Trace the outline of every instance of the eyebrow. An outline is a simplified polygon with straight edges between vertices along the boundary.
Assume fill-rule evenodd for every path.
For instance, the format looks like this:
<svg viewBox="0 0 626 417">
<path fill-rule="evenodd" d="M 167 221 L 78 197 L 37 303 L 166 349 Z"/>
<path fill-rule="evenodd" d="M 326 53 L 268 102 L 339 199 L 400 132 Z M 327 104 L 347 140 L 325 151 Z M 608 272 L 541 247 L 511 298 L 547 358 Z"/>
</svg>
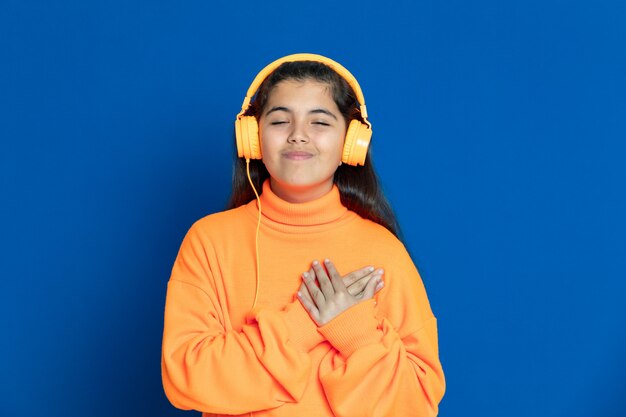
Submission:
<svg viewBox="0 0 626 417">
<path fill-rule="evenodd" d="M 337 118 L 333 113 L 326 109 L 322 108 L 318 108 L 310 111 L 309 110 L 309 114 L 325 114 L 337 120 Z M 282 106 L 275 106 L 265 113 L 265 116 L 267 116 L 273 112 L 278 111 L 284 111 L 290 113 L 292 112 L 289 108 Z"/>
</svg>

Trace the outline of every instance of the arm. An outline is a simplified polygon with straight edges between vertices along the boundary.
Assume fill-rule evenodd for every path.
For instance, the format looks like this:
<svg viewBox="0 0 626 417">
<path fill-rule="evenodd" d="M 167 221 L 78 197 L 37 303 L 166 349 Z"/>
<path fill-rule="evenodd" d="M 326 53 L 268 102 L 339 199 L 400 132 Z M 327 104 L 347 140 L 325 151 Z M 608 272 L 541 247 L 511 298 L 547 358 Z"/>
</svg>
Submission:
<svg viewBox="0 0 626 417">
<path fill-rule="evenodd" d="M 292 302 L 282 311 L 261 310 L 251 313 L 249 322 L 239 331 L 232 330 L 223 315 L 225 301 L 218 297 L 205 246 L 198 230 L 192 227 L 183 243 L 173 268 L 166 299 L 162 353 L 162 376 L 165 393 L 175 407 L 217 413 L 236 414 L 277 407 L 287 402 L 296 402 L 302 395 L 309 380 L 310 366 L 308 350 L 322 341 L 315 325 L 298 301 Z"/>
<path fill-rule="evenodd" d="M 438 357 L 436 321 L 430 309 L 426 293 L 419 275 L 404 248 L 387 269 L 384 288 L 379 294 L 377 304 L 372 298 L 355 304 L 320 326 L 319 330 L 334 348 L 321 362 L 319 372 L 321 382 L 330 405 L 337 416 L 435 416 L 445 388 L 443 373 Z"/>
</svg>

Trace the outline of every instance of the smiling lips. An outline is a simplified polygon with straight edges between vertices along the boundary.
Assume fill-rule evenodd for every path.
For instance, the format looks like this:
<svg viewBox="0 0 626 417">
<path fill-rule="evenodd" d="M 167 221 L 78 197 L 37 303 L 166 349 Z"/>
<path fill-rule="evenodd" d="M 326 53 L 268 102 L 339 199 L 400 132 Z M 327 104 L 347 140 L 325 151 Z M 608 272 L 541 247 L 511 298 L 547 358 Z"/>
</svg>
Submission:
<svg viewBox="0 0 626 417">
<path fill-rule="evenodd" d="M 291 160 L 304 160 L 309 159 L 313 157 L 313 154 L 308 152 L 302 151 L 289 151 L 282 154 L 284 158 Z"/>
</svg>

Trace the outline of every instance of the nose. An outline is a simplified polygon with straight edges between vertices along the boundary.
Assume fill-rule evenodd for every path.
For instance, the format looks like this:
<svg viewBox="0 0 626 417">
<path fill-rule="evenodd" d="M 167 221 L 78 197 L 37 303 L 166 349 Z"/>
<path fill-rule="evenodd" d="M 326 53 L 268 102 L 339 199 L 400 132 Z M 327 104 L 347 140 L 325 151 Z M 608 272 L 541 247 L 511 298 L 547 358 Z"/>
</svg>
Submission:
<svg viewBox="0 0 626 417">
<path fill-rule="evenodd" d="M 300 143 L 308 143 L 309 139 L 305 129 L 304 123 L 294 122 L 293 124 L 293 128 L 288 138 L 288 142 L 293 144 Z"/>
</svg>

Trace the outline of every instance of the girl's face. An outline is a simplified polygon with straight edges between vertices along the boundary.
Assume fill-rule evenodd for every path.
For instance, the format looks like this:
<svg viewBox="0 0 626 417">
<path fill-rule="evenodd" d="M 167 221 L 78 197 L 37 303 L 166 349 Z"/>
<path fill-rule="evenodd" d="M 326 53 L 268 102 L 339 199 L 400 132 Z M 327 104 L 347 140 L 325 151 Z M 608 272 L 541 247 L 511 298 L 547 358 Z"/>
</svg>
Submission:
<svg viewBox="0 0 626 417">
<path fill-rule="evenodd" d="M 279 197 L 289 202 L 299 203 L 313 200 L 322 196 L 332 189 L 334 174 L 341 160 L 346 130 L 346 123 L 331 95 L 330 87 L 326 84 L 313 80 L 284 80 L 275 85 L 269 96 L 259 124 L 263 161 L 270 175 L 271 190 Z"/>
</svg>

